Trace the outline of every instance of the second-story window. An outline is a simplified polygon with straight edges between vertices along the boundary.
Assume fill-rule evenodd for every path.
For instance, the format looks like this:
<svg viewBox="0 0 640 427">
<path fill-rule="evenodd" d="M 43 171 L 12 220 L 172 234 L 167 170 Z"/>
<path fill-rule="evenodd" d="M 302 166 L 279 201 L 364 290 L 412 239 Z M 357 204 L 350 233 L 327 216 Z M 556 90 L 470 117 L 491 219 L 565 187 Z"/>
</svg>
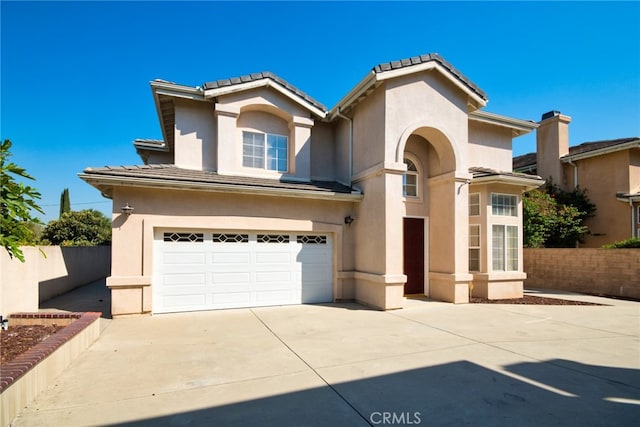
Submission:
<svg viewBox="0 0 640 427">
<path fill-rule="evenodd" d="M 407 172 L 403 176 L 403 196 L 408 197 L 418 197 L 418 171 L 416 165 L 409 159 L 405 157 L 404 162 L 407 166 Z"/>
<path fill-rule="evenodd" d="M 263 169 L 281 172 L 287 172 L 288 158 L 288 137 L 280 135 L 269 134 L 243 131 L 243 166 L 246 167 Z"/>
</svg>

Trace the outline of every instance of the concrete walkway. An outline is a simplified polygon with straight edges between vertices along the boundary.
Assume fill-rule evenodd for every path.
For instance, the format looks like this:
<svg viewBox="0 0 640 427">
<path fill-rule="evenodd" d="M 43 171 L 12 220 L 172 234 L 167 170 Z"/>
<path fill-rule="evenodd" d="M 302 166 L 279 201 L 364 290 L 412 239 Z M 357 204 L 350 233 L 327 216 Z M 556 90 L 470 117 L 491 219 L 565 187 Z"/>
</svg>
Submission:
<svg viewBox="0 0 640 427">
<path fill-rule="evenodd" d="M 356 304 L 309 305 L 172 314 L 143 317 L 116 318 L 107 322 L 99 340 L 77 360 L 15 420 L 14 426 L 149 425 L 367 426 L 386 425 L 612 426 L 635 425 L 640 414 L 640 303 L 583 296 L 561 295 L 605 303 L 611 306 L 578 306 L 460 305 L 408 299 L 406 309 L 387 312 L 370 310 Z"/>
</svg>

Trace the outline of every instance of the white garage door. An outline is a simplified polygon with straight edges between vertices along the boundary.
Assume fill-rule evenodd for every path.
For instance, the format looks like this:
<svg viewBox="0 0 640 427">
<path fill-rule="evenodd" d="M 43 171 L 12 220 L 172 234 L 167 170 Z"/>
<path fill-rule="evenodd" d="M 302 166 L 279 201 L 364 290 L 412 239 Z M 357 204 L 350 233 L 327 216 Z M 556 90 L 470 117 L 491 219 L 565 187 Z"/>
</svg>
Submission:
<svg viewBox="0 0 640 427">
<path fill-rule="evenodd" d="M 155 234 L 154 255 L 153 312 L 158 313 L 278 305 L 329 302 L 333 301 L 332 284 L 332 246 L 330 236 L 303 233 L 188 231 L 157 230 Z"/>
</svg>

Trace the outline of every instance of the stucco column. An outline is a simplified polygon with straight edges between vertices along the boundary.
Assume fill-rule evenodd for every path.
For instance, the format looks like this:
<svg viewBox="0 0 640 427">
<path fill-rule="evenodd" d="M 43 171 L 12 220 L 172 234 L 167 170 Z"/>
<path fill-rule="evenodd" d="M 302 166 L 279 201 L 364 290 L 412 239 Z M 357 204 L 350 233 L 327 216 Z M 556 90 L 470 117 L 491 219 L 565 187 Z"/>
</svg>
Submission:
<svg viewBox="0 0 640 427">
<path fill-rule="evenodd" d="M 469 299 L 469 283 L 473 280 L 473 276 L 468 272 L 468 183 L 472 177 L 467 173 L 457 172 L 429 179 L 430 200 L 431 200 L 429 216 L 429 295 L 434 299 L 457 303 L 466 303 Z"/>
<path fill-rule="evenodd" d="M 383 309 L 403 308 L 406 277 L 403 272 L 403 232 L 402 175 L 405 168 L 404 164 L 384 164 L 382 169 L 375 170 L 355 180 L 357 186 L 362 189 L 365 196 L 355 212 L 356 219 L 350 227 L 354 231 L 355 255 L 354 292 L 356 300 L 367 305 Z"/>
<path fill-rule="evenodd" d="M 215 119 L 217 123 L 217 166 L 217 173 L 231 172 L 240 168 L 241 162 L 242 146 L 238 132 L 236 122 L 240 112 L 238 107 L 217 103 L 215 106 Z"/>
<path fill-rule="evenodd" d="M 311 140 L 311 129 L 314 124 L 314 120 L 304 117 L 294 116 L 290 126 L 291 133 L 293 141 L 290 145 L 292 152 L 289 160 L 291 169 L 291 174 L 302 179 L 308 180 L 311 175 L 311 148 L 310 144 Z"/>
</svg>

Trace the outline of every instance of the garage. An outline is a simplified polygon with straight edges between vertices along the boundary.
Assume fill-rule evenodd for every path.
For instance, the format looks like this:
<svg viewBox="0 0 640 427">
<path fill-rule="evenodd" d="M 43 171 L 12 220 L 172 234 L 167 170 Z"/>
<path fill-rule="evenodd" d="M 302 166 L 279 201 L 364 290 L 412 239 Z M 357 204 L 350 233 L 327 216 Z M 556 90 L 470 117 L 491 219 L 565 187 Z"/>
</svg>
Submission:
<svg viewBox="0 0 640 427">
<path fill-rule="evenodd" d="M 203 231 L 168 230 L 156 229 L 154 236 L 153 313 L 160 313 L 310 303 L 333 302 L 333 247 L 330 235 L 291 232 Z"/>
</svg>

